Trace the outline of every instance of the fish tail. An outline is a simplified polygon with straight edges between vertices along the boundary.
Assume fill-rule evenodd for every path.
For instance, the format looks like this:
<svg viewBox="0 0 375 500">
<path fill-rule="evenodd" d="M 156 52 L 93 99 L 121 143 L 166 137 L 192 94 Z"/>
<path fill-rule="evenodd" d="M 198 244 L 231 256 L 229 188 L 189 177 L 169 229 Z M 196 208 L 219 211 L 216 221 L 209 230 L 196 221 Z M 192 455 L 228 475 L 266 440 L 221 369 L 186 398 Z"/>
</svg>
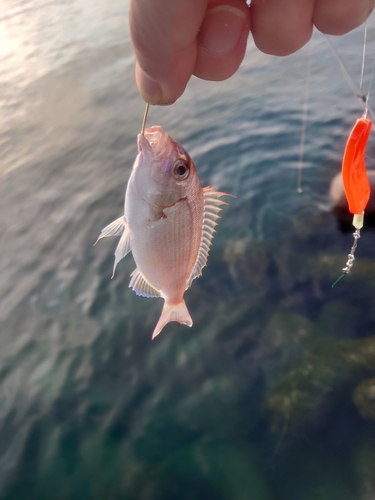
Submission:
<svg viewBox="0 0 375 500">
<path fill-rule="evenodd" d="M 189 313 L 184 300 L 183 299 L 181 303 L 175 304 L 169 304 L 165 301 L 161 316 L 155 328 L 153 333 L 152 338 L 153 339 L 158 335 L 167 323 L 174 321 L 184 324 L 190 327 L 194 324 Z"/>
</svg>

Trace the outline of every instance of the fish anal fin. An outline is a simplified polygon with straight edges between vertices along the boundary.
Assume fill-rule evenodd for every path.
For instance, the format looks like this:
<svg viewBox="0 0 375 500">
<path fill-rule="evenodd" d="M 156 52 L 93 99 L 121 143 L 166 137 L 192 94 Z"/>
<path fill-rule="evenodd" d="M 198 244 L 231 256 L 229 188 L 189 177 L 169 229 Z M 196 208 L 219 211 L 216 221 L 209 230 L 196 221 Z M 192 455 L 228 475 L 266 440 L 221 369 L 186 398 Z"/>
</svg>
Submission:
<svg viewBox="0 0 375 500">
<path fill-rule="evenodd" d="M 169 304 L 165 302 L 160 318 L 155 328 L 153 333 L 152 338 L 153 339 L 159 334 L 167 323 L 175 321 L 186 325 L 190 327 L 194 324 L 189 313 L 184 300 L 183 299 L 181 303 L 175 304 Z"/>
<path fill-rule="evenodd" d="M 115 252 L 115 260 L 113 270 L 112 279 L 114 276 L 117 265 L 131 250 L 131 237 L 129 227 L 130 226 L 126 225 L 124 232 L 123 232 Z"/>
<path fill-rule="evenodd" d="M 122 216 L 117 219 L 108 225 L 103 229 L 102 230 L 94 245 L 101 239 L 105 237 L 116 236 L 121 236 L 126 226 L 124 216 Z"/>
<path fill-rule="evenodd" d="M 193 280 L 201 275 L 203 267 L 205 267 L 207 263 L 209 252 L 215 232 L 215 228 L 218 224 L 216 221 L 221 218 L 218 214 L 222 211 L 221 205 L 229 205 L 228 203 L 220 199 L 223 196 L 227 196 L 236 197 L 234 196 L 223 192 L 217 191 L 213 188 L 208 186 L 208 187 L 203 188 L 204 202 L 204 206 L 203 223 L 201 241 L 199 250 L 195 265 L 186 285 L 186 289 L 190 287 Z"/>
<path fill-rule="evenodd" d="M 136 268 L 131 275 L 131 280 L 129 286 L 134 290 L 137 295 L 149 298 L 157 297 L 161 296 L 160 292 L 151 286 L 145 279 L 139 270 Z"/>
</svg>

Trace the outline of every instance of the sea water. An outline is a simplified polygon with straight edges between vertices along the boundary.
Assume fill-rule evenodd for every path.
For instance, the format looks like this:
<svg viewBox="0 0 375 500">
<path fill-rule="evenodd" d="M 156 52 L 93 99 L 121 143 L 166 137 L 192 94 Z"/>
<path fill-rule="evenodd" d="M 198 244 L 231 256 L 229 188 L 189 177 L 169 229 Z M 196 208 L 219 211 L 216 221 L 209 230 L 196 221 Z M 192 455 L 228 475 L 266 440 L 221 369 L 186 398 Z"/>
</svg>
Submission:
<svg viewBox="0 0 375 500">
<path fill-rule="evenodd" d="M 375 496 L 374 422 L 371 412 L 371 386 L 374 375 L 375 289 L 374 234 L 363 231 L 353 271 L 332 290 L 331 285 L 340 274 L 353 240 L 350 233 L 341 233 L 328 199 L 329 182 L 338 171 L 349 130 L 362 112 L 323 36 L 316 31 L 309 46 L 284 59 L 259 53 L 251 41 L 240 71 L 227 82 L 213 83 L 192 78 L 184 95 L 172 107 L 151 107 L 147 125 L 160 125 L 187 149 L 195 162 L 203 185 L 210 185 L 237 196 L 224 210 L 207 267 L 185 296 L 194 321 L 192 330 L 172 322 L 154 342 L 150 336 L 161 310 L 161 301 L 141 298 L 127 288 L 134 263 L 130 255 L 122 261 L 111 281 L 115 237 L 92 246 L 103 227 L 122 214 L 124 191 L 137 151 L 136 136 L 140 129 L 144 105 L 134 85 L 134 62 L 127 21 L 128 2 L 99 0 L 3 0 L 0 6 L 0 256 L 0 498 L 8 500 L 248 500 L 372 500 Z M 363 27 L 333 42 L 358 86 L 360 76 L 363 39 Z M 310 73 L 301 194 L 296 192 L 306 77 Z M 370 87 L 375 39 L 374 22 L 369 21 L 364 91 Z M 375 167 L 372 135 L 368 147 L 368 167 Z"/>
</svg>

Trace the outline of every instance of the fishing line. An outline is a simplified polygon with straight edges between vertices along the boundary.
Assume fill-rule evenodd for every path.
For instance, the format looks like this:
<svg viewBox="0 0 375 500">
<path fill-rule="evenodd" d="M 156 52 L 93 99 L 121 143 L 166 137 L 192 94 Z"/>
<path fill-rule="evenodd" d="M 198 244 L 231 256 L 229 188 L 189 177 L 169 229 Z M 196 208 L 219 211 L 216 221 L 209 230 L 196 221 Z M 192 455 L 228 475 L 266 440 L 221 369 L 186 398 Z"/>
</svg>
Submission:
<svg viewBox="0 0 375 500">
<path fill-rule="evenodd" d="M 141 130 L 141 134 L 144 135 L 145 127 L 148 113 L 149 109 L 149 103 L 146 103 L 145 108 L 142 124 Z"/>
<path fill-rule="evenodd" d="M 360 82 L 360 86 L 359 90 L 362 91 L 362 87 L 364 74 L 365 62 L 366 55 L 366 51 L 367 31 L 367 18 L 364 25 L 364 40 L 363 44 L 362 61 L 361 75 Z"/>
<path fill-rule="evenodd" d="M 297 189 L 298 194 L 304 192 L 301 185 L 302 181 L 302 174 L 304 159 L 304 153 L 306 137 L 306 132 L 307 122 L 309 103 L 310 87 L 311 73 L 312 51 L 312 45 L 310 42 L 309 48 L 308 63 L 307 65 L 304 98 L 304 101 L 302 115 L 302 122 L 300 144 L 299 161 L 298 166 Z"/>
<path fill-rule="evenodd" d="M 367 108 L 368 106 L 369 98 L 372 87 L 374 74 L 375 66 L 375 58 L 374 58 L 372 66 L 370 82 L 369 87 L 367 98 Z"/>
<path fill-rule="evenodd" d="M 323 34 L 326 41 L 337 61 L 347 82 L 348 86 L 349 86 L 355 96 L 359 99 L 364 110 L 365 111 L 367 106 L 367 111 L 375 122 L 375 114 L 371 107 L 367 103 L 366 107 L 366 99 L 368 102 L 368 98 L 362 95 L 360 91 L 354 82 L 340 56 L 327 35 Z"/>
<path fill-rule="evenodd" d="M 366 106 L 365 110 L 365 114 L 366 116 L 369 108 L 369 99 L 372 87 L 374 74 L 375 64 L 375 59 L 374 57 L 371 70 L 371 74 L 369 86 L 365 104 Z"/>
</svg>

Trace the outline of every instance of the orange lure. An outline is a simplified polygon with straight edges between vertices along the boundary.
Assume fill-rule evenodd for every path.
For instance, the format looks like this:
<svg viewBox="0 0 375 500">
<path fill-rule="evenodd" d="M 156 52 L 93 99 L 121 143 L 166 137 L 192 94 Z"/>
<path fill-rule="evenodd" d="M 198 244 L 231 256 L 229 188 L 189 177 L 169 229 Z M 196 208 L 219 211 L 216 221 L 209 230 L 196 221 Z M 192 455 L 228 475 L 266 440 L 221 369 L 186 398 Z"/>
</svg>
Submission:
<svg viewBox="0 0 375 500">
<path fill-rule="evenodd" d="M 355 124 L 349 136 L 344 153 L 342 165 L 342 176 L 344 188 L 350 211 L 353 215 L 353 225 L 355 229 L 353 234 L 354 242 L 350 251 L 346 265 L 343 269 L 343 273 L 332 286 L 332 289 L 338 281 L 344 276 L 350 272 L 354 262 L 354 255 L 360 235 L 360 230 L 363 226 L 364 218 L 364 211 L 367 205 L 370 195 L 370 188 L 365 165 L 365 151 L 372 125 L 371 121 L 367 119 L 364 114 Z"/>
<path fill-rule="evenodd" d="M 357 120 L 350 134 L 347 142 L 343 158 L 342 167 L 342 175 L 345 192 L 349 206 L 349 209 L 352 214 L 361 214 L 364 210 L 368 202 L 370 194 L 370 187 L 366 171 L 365 162 L 365 151 L 367 143 L 372 126 L 372 122 L 366 118 L 362 117 Z"/>
</svg>

